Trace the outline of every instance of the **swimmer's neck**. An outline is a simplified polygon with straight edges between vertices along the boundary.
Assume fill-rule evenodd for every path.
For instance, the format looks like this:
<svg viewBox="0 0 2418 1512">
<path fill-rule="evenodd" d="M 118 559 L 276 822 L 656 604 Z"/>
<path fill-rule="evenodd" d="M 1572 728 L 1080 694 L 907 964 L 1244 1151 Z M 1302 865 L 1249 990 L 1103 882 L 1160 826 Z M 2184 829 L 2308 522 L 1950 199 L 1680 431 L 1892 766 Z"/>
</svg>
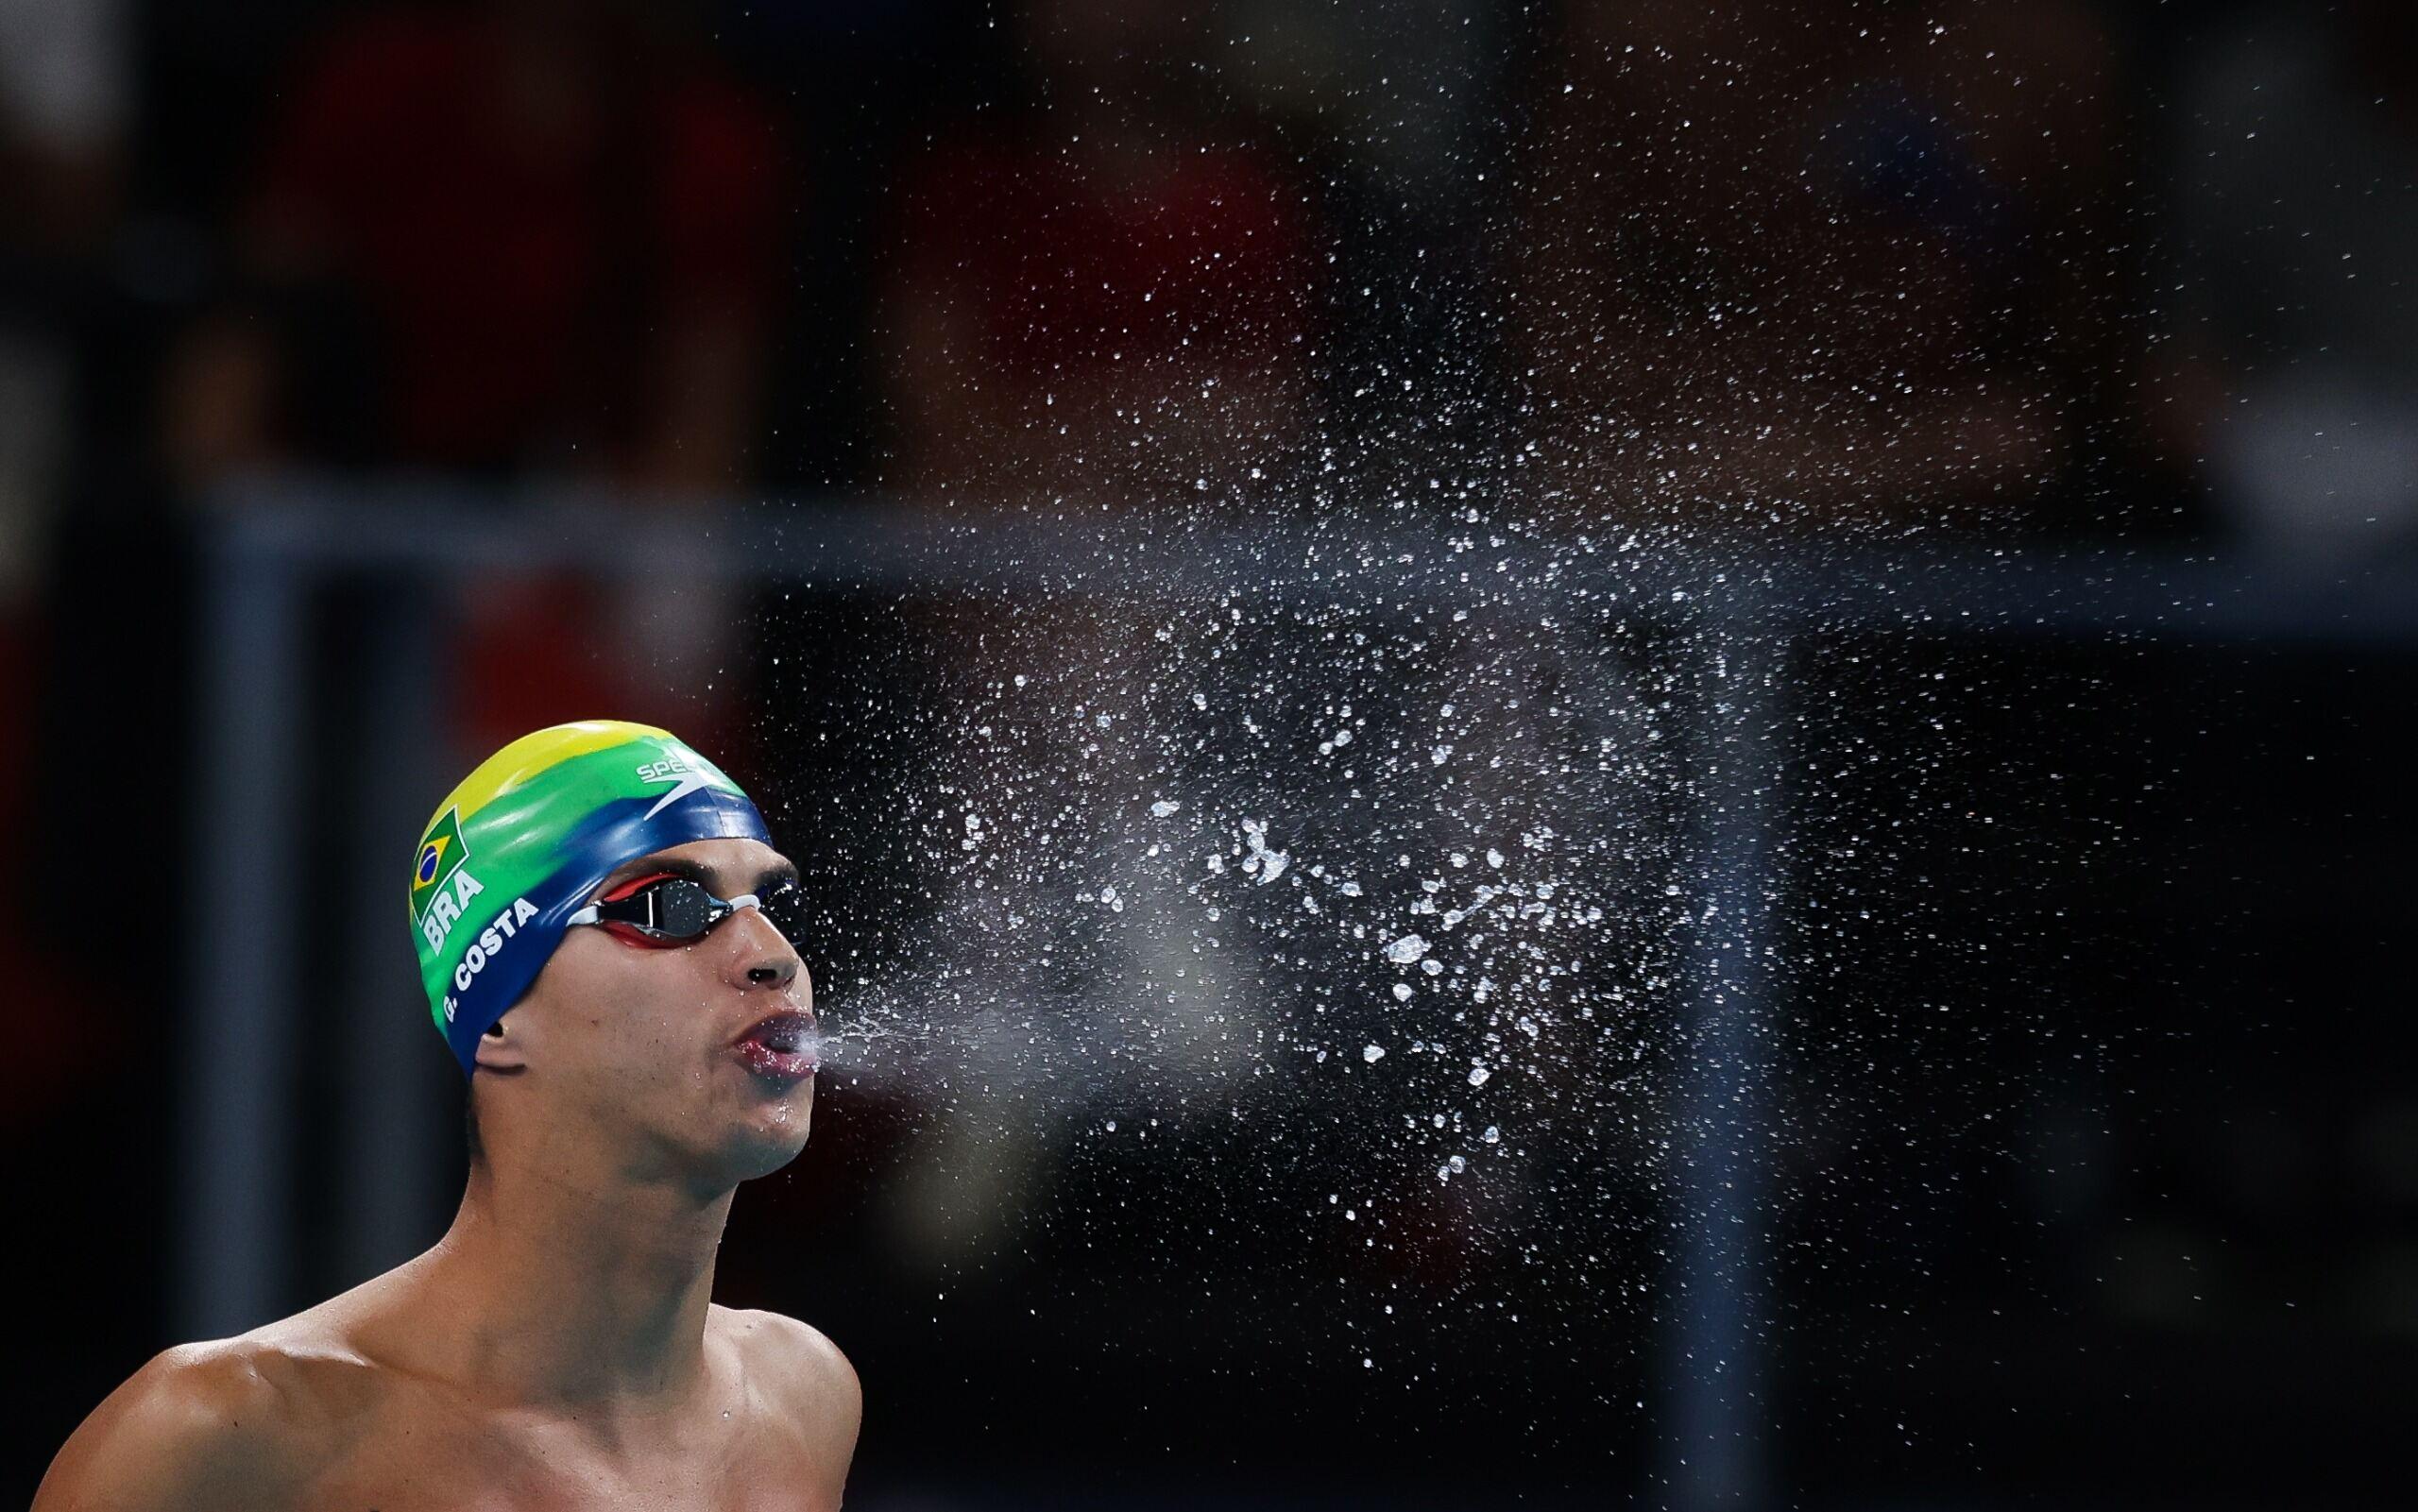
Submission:
<svg viewBox="0 0 2418 1512">
<path fill-rule="evenodd" d="M 458 1214 L 439 1243 L 411 1264 L 410 1350 L 422 1368 L 489 1403 L 545 1409 L 646 1412 L 689 1401 L 704 1385 L 706 1332 L 715 1260 L 734 1191 L 704 1194 L 673 1182 L 639 1183 L 564 1171 L 502 1171 L 485 1162 L 473 1167 Z"/>
</svg>

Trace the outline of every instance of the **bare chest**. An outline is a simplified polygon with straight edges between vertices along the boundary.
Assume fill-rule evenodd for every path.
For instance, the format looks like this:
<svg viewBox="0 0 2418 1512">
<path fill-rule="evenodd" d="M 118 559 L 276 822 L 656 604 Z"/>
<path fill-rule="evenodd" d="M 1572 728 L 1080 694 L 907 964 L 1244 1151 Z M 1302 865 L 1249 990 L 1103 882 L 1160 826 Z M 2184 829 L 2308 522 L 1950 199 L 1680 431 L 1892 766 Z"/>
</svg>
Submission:
<svg viewBox="0 0 2418 1512">
<path fill-rule="evenodd" d="M 638 1512 L 819 1512 L 837 1507 L 845 1467 L 817 1465 L 807 1448 L 769 1424 L 734 1419 L 686 1424 L 609 1445 L 574 1423 L 532 1424 L 436 1419 L 389 1412 L 379 1422 L 357 1424 L 301 1487 L 292 1504 L 308 1512 L 569 1512 L 611 1508 Z"/>
</svg>

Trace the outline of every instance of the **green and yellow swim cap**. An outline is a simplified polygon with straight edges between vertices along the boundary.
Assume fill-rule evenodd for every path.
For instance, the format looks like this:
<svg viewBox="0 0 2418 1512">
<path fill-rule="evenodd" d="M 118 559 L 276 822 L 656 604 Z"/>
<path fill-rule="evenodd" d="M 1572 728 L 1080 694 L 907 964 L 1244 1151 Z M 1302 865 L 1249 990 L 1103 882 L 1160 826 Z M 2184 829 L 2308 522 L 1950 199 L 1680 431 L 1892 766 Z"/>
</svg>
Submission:
<svg viewBox="0 0 2418 1512">
<path fill-rule="evenodd" d="M 434 1020 L 466 1074 L 473 1071 L 478 1039 L 525 993 L 565 934 L 565 920 L 615 868 L 633 858 L 692 841 L 722 838 L 771 839 L 757 807 L 726 774 L 666 730 L 620 721 L 582 721 L 543 729 L 515 740 L 483 762 L 437 807 L 417 848 L 410 892 L 410 919 Z"/>
</svg>

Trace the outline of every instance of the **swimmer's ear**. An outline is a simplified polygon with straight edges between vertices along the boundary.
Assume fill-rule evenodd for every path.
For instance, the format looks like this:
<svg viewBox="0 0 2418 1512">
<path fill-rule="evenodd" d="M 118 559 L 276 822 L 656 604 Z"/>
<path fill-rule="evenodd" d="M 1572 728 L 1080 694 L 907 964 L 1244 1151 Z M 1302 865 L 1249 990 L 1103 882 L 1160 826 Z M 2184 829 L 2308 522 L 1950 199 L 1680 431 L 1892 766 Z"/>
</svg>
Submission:
<svg viewBox="0 0 2418 1512">
<path fill-rule="evenodd" d="M 524 1068 L 526 1063 L 523 1048 L 510 1029 L 510 1014 L 487 1028 L 476 1045 L 475 1063 L 480 1068 L 497 1071 L 517 1071 Z"/>
</svg>

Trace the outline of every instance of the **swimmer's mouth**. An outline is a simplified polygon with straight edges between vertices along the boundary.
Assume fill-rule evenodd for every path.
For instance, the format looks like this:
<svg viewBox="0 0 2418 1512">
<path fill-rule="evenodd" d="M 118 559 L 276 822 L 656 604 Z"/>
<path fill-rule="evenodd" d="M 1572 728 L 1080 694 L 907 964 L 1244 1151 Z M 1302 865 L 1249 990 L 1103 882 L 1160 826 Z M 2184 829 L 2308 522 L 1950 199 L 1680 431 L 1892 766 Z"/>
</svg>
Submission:
<svg viewBox="0 0 2418 1512">
<path fill-rule="evenodd" d="M 732 1053 L 760 1078 L 784 1088 L 798 1085 L 816 1072 L 819 1064 L 819 1039 L 812 1017 L 802 1010 L 783 1009 L 758 1021 L 734 1042 Z"/>
</svg>

